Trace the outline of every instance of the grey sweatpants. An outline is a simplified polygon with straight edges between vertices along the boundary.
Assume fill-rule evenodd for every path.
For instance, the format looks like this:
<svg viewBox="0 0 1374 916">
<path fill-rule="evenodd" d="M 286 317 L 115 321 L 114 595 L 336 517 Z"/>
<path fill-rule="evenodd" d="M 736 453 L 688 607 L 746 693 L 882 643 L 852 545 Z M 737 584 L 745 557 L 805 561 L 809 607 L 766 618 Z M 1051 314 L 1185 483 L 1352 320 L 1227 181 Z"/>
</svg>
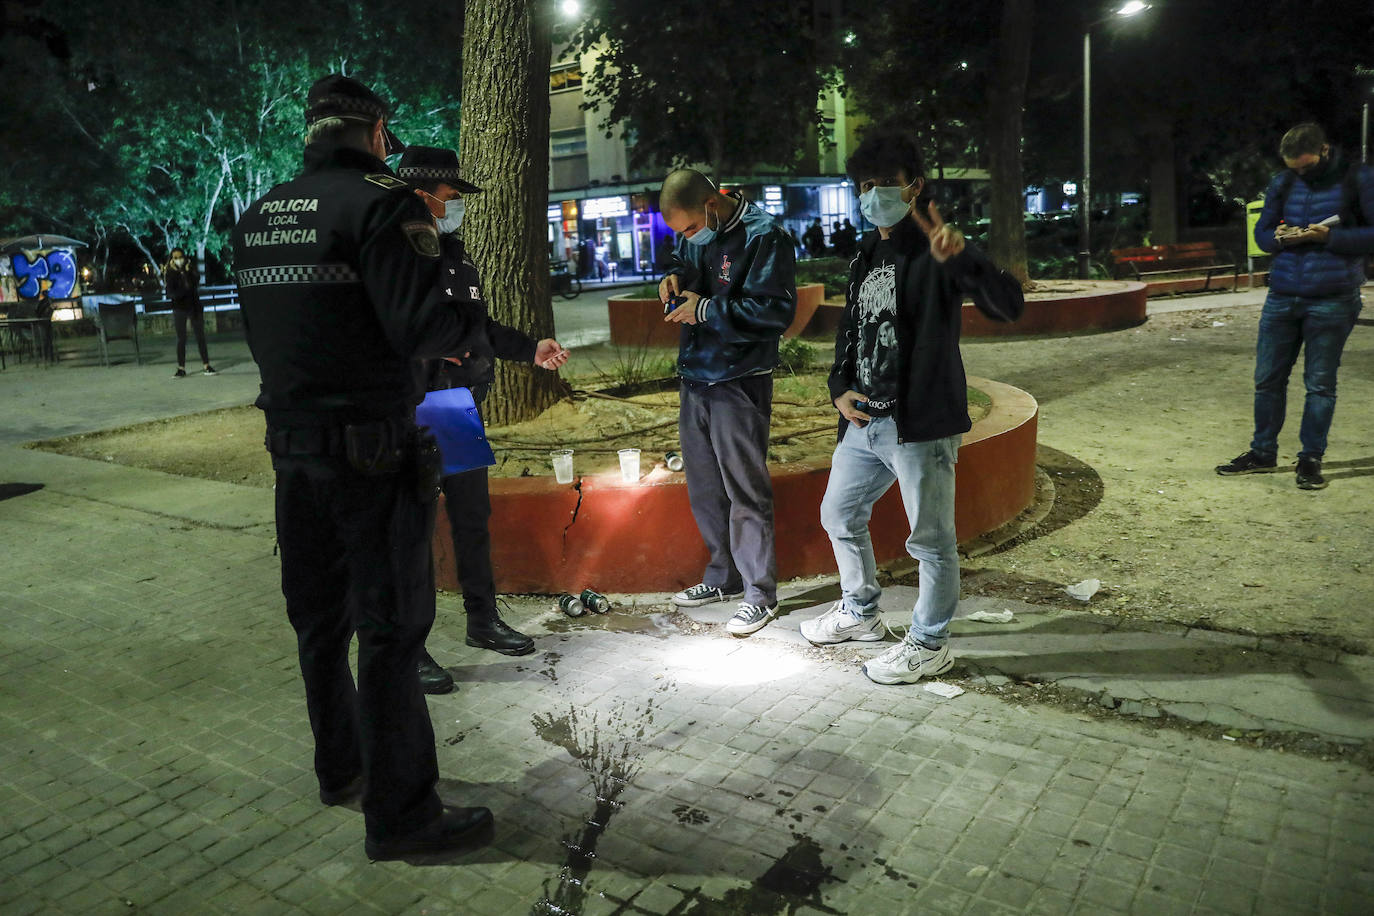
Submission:
<svg viewBox="0 0 1374 916">
<path fill-rule="evenodd" d="M 744 591 L 745 602 L 762 606 L 775 605 L 777 576 L 774 543 L 773 494 L 766 462 L 771 415 L 772 375 L 759 375 L 709 385 L 682 380 L 679 431 L 691 509 L 711 557 L 701 580 L 707 585 L 727 591 Z"/>
</svg>

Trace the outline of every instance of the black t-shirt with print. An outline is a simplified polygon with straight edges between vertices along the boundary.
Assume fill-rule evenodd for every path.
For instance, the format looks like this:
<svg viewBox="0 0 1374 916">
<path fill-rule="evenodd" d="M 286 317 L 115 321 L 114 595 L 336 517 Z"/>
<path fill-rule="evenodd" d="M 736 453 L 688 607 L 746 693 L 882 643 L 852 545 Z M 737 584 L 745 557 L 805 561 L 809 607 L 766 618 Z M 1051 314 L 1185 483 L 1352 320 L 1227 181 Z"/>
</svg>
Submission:
<svg viewBox="0 0 1374 916">
<path fill-rule="evenodd" d="M 882 239 L 876 246 L 869 269 L 860 282 L 857 300 L 857 352 L 855 390 L 865 395 L 868 405 L 867 413 L 877 416 L 889 415 L 895 409 L 899 382 L 895 278 L 895 261 L 891 241 Z"/>
</svg>

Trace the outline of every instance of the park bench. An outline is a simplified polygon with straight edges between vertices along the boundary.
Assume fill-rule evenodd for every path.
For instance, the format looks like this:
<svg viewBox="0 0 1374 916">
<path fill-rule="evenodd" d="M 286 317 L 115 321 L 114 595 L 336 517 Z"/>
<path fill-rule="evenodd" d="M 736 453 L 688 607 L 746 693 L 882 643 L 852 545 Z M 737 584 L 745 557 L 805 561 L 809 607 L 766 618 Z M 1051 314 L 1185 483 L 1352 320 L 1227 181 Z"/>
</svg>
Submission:
<svg viewBox="0 0 1374 916">
<path fill-rule="evenodd" d="M 1218 250 L 1213 242 L 1192 242 L 1117 249 L 1111 251 L 1114 267 L 1114 276 L 1119 279 L 1128 276 L 1143 282 L 1152 277 L 1198 273 L 1205 274 L 1204 290 L 1209 289 L 1212 277 L 1230 271 L 1233 275 L 1233 290 L 1238 287 L 1239 262 L 1231 253 Z"/>
</svg>

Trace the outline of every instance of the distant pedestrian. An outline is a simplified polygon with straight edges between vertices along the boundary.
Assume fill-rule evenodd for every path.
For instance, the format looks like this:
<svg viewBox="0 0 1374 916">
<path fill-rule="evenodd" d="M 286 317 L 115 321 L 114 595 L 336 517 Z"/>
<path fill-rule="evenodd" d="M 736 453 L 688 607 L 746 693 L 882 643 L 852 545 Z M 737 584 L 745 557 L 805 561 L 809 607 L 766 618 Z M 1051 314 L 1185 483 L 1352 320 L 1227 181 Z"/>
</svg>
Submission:
<svg viewBox="0 0 1374 916">
<path fill-rule="evenodd" d="M 840 222 L 837 220 L 832 223 L 832 227 L 829 240 L 831 252 L 832 256 L 840 256 L 840 246 L 843 242 L 842 233 L 842 227 Z"/>
<path fill-rule="evenodd" d="M 820 217 L 815 217 L 803 234 L 802 240 L 807 253 L 811 258 L 823 257 L 825 245 L 824 234 Z"/>
<path fill-rule="evenodd" d="M 1255 378 L 1253 439 L 1248 450 L 1215 470 L 1223 477 L 1276 470 L 1279 436 L 1285 417 L 1288 380 L 1300 350 L 1305 350 L 1303 379 L 1306 390 L 1296 466 L 1296 486 L 1303 490 L 1319 490 L 1328 486 L 1321 468 L 1336 402 L 1337 374 L 1344 346 L 1361 309 L 1365 258 L 1374 253 L 1374 168 L 1356 164 L 1347 166 L 1318 125 L 1305 122 L 1286 132 L 1278 149 L 1286 168 L 1271 180 L 1253 236 L 1259 248 L 1275 255 L 1259 325 Z"/>
<path fill-rule="evenodd" d="M 202 303 L 199 297 L 200 284 L 198 267 L 181 248 L 173 248 L 169 260 L 162 270 L 168 298 L 171 302 L 177 339 L 177 369 L 172 378 L 181 379 L 186 377 L 185 360 L 188 321 L 192 327 L 203 366 L 203 375 L 210 376 L 218 374 L 210 364 L 206 342 Z"/>
<path fill-rule="evenodd" d="M 848 259 L 853 257 L 857 249 L 857 229 L 853 225 L 849 218 L 845 218 L 841 227 L 843 242 L 843 249 L 842 256 Z"/>
<path fill-rule="evenodd" d="M 908 683 L 945 672 L 953 663 L 946 640 L 959 595 L 959 563 L 955 530 L 955 467 L 962 434 L 971 428 L 959 341 L 964 297 L 994 321 L 1015 321 L 1025 308 L 1020 284 L 967 242 L 959 230 L 944 223 L 933 203 L 924 209 L 918 204 L 925 183 L 923 165 L 915 144 L 900 136 L 876 135 L 866 138 L 845 164 L 866 219 L 879 229 L 864 236 L 854 259 L 828 387 L 839 416 L 839 436 L 821 509 L 821 523 L 830 536 L 839 571 L 842 598 L 820 617 L 801 623 L 801 634 L 815 645 L 882 640 L 884 629 L 879 612 L 880 589 L 868 525 L 874 504 L 896 482 L 911 526 L 906 548 L 919 562 L 919 595 L 904 640 L 863 666 L 866 676 L 880 684 Z"/>
<path fill-rule="evenodd" d="M 738 636 L 763 628 L 777 613 L 773 494 L 767 463 L 773 385 L 771 373 L 778 364 L 779 341 L 795 314 L 795 255 L 791 240 L 767 213 L 735 192 L 723 196 L 704 174 L 684 168 L 667 175 L 660 193 L 663 218 L 680 237 L 672 268 L 659 287 L 661 301 L 681 300 L 665 320 L 682 324 L 677 373 L 681 376 L 679 434 L 691 508 L 710 557 L 701 582 L 672 597 L 677 606 L 692 606 L 743 598 L 725 629 Z"/>
</svg>

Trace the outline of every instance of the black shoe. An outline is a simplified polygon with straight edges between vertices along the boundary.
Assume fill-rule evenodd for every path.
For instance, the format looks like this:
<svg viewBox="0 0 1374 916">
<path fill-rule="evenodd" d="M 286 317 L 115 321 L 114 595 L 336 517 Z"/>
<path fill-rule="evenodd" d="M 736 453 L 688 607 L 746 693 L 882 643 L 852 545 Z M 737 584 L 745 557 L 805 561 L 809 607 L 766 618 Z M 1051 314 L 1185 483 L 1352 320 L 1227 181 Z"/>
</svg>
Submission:
<svg viewBox="0 0 1374 916">
<path fill-rule="evenodd" d="M 1299 489 L 1308 490 L 1318 490 L 1326 488 L 1328 484 L 1321 472 L 1322 463 L 1320 459 L 1308 457 L 1299 457 L 1296 472 L 1296 482 Z"/>
<path fill-rule="evenodd" d="M 347 804 L 360 797 L 364 786 L 364 779 L 362 775 L 358 775 L 340 789 L 328 790 L 322 787 L 319 793 L 320 801 L 327 806 L 335 806 Z"/>
<path fill-rule="evenodd" d="M 203 370 L 203 375 L 208 376 L 214 376 L 218 374 L 216 370 L 212 366 L 206 365 Z"/>
<path fill-rule="evenodd" d="M 440 816 L 419 831 L 383 840 L 366 837 L 365 842 L 366 855 L 372 860 L 392 860 L 420 854 L 445 852 L 484 845 L 492 839 L 494 824 L 490 810 L 484 807 L 465 808 L 444 806 Z"/>
<path fill-rule="evenodd" d="M 1215 466 L 1216 473 L 1223 476 L 1229 476 L 1272 471 L 1276 468 L 1276 458 L 1270 458 L 1266 459 L 1259 456 L 1253 451 L 1247 451 L 1226 464 Z"/>
<path fill-rule="evenodd" d="M 498 617 L 488 621 L 468 621 L 466 644 L 472 647 L 488 649 L 511 656 L 520 656 L 529 654 L 535 651 L 535 644 L 532 638 L 515 630 Z"/>
<path fill-rule="evenodd" d="M 451 675 L 432 658 L 427 652 L 423 652 L 418 667 L 419 677 L 423 692 L 430 695 L 446 694 L 454 690 L 454 681 Z"/>
<path fill-rule="evenodd" d="M 186 371 L 182 368 L 178 368 L 172 377 L 174 379 L 183 379 L 187 377 Z"/>
</svg>

